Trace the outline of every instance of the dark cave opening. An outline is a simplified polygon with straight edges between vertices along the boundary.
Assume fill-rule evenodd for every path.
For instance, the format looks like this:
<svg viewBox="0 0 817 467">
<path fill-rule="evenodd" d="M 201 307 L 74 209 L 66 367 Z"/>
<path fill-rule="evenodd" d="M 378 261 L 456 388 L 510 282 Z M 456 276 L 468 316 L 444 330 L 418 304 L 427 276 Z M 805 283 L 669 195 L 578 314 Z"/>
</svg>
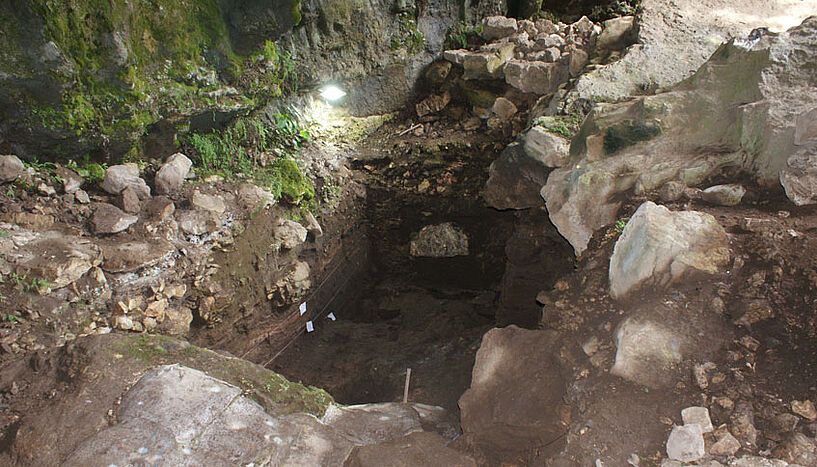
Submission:
<svg viewBox="0 0 817 467">
<path fill-rule="evenodd" d="M 572 251 L 551 225 L 544 212 L 523 213 L 496 210 L 486 206 L 481 198 L 424 195 L 380 187 L 370 187 L 367 204 L 367 239 L 349 257 L 366 258 L 362 273 L 346 280 L 341 298 L 329 305 L 320 316 L 333 315 L 315 322 L 315 331 L 306 333 L 280 354 L 269 368 L 293 380 L 323 388 L 344 404 L 402 401 L 406 370 L 412 368 L 409 401 L 441 406 L 455 414 L 459 413 L 457 401 L 470 384 L 474 358 L 484 333 L 493 327 L 514 324 L 529 328 L 539 327 L 542 309 L 535 299 L 538 290 L 551 287 L 561 275 L 572 269 Z M 468 236 L 468 255 L 439 258 L 411 256 L 409 245 L 423 227 L 449 221 Z"/>
</svg>

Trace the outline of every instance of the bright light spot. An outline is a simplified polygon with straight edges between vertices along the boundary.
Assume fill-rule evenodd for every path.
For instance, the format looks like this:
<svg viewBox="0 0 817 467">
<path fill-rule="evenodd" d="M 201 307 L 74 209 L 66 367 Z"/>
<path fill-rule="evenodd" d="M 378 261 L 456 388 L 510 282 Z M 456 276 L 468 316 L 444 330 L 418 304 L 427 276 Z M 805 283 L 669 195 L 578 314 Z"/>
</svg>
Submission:
<svg viewBox="0 0 817 467">
<path fill-rule="evenodd" d="M 330 102 L 336 101 L 346 96 L 346 92 L 334 85 L 328 85 L 321 89 L 320 96 L 324 99 Z"/>
</svg>

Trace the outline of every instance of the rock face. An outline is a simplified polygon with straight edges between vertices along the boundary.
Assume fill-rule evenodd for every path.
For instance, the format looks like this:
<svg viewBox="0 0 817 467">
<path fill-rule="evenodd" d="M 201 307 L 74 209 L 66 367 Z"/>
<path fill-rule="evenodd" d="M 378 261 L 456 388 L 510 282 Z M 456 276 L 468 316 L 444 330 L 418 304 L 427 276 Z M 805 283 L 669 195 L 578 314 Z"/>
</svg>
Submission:
<svg viewBox="0 0 817 467">
<path fill-rule="evenodd" d="M 610 294 L 620 300 L 637 287 L 648 285 L 654 287 L 667 285 L 676 281 L 689 271 L 714 273 L 729 261 L 728 236 L 712 215 L 691 211 L 674 212 L 650 202 L 644 202 L 627 224 L 615 246 L 609 268 Z"/>
<path fill-rule="evenodd" d="M 577 81 L 575 93 L 578 99 L 610 102 L 638 94 L 644 89 L 667 88 L 690 76 L 691 72 L 705 62 L 723 41 L 731 37 L 746 37 L 754 28 L 767 27 L 779 32 L 795 25 L 811 14 L 817 14 L 817 7 L 800 8 L 797 12 L 786 10 L 792 8 L 792 4 L 784 2 L 757 2 L 752 7 L 755 13 L 751 19 L 740 18 L 745 5 L 727 2 L 719 2 L 710 9 L 701 9 L 701 3 L 694 0 L 669 1 L 665 0 L 644 0 L 641 4 L 642 10 L 635 42 L 621 59 L 581 77 Z M 605 46 L 627 26 L 625 18 L 620 18 L 613 29 L 606 21 L 598 42 L 598 47 Z M 715 22 L 712 18 L 711 9 L 720 10 Z M 690 34 L 691 30 L 701 31 L 701 34 Z"/>
<path fill-rule="evenodd" d="M 155 176 L 155 189 L 158 194 L 171 194 L 179 190 L 182 186 L 192 167 L 192 161 L 183 154 L 176 153 L 167 158 L 167 159 Z"/>
<path fill-rule="evenodd" d="M 489 169 L 489 178 L 485 186 L 483 197 L 488 205 L 497 209 L 524 209 L 544 205 L 539 193 L 540 188 L 544 184 L 551 169 L 547 165 L 539 156 L 539 153 L 526 150 L 526 145 L 515 142 L 505 148 L 499 158 L 492 163 Z"/>
<path fill-rule="evenodd" d="M 449 221 L 441 224 L 426 226 L 421 229 L 412 240 L 410 246 L 410 255 L 416 257 L 428 257 L 439 258 L 459 256 L 465 256 L 469 254 L 468 238 L 462 230 Z"/>
<path fill-rule="evenodd" d="M 271 417 L 255 402 L 241 395 L 241 389 L 208 376 L 199 371 L 177 365 L 160 366 L 147 373 L 124 397 L 118 411 L 118 423 L 101 431 L 80 445 L 65 461 L 66 466 L 133 464 L 161 459 L 162 464 L 182 465 L 247 464 L 264 459 L 276 465 L 341 465 L 351 448 L 350 443 L 315 419 L 301 414 L 281 417 Z"/>
<path fill-rule="evenodd" d="M 259 404 L 244 395 L 242 389 L 207 375 L 200 371 L 175 364 L 159 366 L 147 372 L 122 398 L 117 410 L 117 423 L 103 429 L 78 445 L 68 456 L 63 466 L 99 465 L 129 465 L 159 462 L 164 465 L 257 465 L 425 465 L 403 463 L 408 459 L 435 459 L 434 465 L 476 465 L 469 458 L 446 447 L 443 438 L 436 434 L 422 432 L 419 415 L 410 405 L 390 403 L 340 407 L 331 404 L 321 420 L 307 414 L 271 415 Z M 350 459 L 352 464 L 343 464 L 353 447 L 370 445 L 372 449 L 360 449 Z M 455 463 L 440 464 L 435 456 L 450 459 Z M 394 454 L 409 449 L 408 457 Z"/>
<path fill-rule="evenodd" d="M 552 446 L 557 450 L 560 444 L 553 441 L 559 439 L 563 430 L 559 424 L 559 408 L 566 384 L 557 355 L 558 351 L 557 333 L 550 331 L 527 330 L 512 326 L 493 329 L 484 335 L 481 346 L 477 353 L 470 388 L 464 393 L 459 402 L 462 419 L 463 436 L 480 451 L 506 458 L 537 446 Z"/>
<path fill-rule="evenodd" d="M 25 167 L 21 160 L 17 156 L 11 155 L 0 156 L 0 183 L 4 183 L 13 181 L 23 174 Z"/>
<path fill-rule="evenodd" d="M 817 80 L 805 64 L 817 60 L 817 19 L 812 18 L 783 34 L 764 36 L 748 50 L 731 43 L 721 46 L 693 76 L 667 92 L 616 103 L 596 105 L 571 143 L 570 155 L 566 166 L 551 173 L 542 192 L 552 222 L 580 255 L 593 232 L 615 221 L 621 196 L 629 192 L 646 194 L 670 181 L 678 181 L 690 186 L 696 186 L 717 175 L 726 167 L 735 167 L 752 174 L 764 184 L 782 182 L 799 202 L 809 199 L 809 158 L 792 156 L 807 150 L 809 143 L 799 147 L 794 143 L 798 117 L 809 114 L 817 105 L 817 96 L 810 92 Z M 790 60 L 793 55 L 802 56 L 802 60 Z M 690 126 L 689 121 L 698 121 L 698 125 Z M 742 122 L 727 125 L 722 122 Z"/>
</svg>

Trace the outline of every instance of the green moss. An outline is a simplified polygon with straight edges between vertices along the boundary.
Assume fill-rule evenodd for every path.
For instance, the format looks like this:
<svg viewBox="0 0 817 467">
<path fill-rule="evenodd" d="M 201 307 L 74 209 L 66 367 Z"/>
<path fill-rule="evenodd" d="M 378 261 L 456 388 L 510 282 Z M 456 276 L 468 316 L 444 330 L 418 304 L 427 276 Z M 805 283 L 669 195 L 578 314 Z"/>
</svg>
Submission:
<svg viewBox="0 0 817 467">
<path fill-rule="evenodd" d="M 167 350 L 164 348 L 163 344 L 168 338 L 160 336 L 137 335 L 131 336 L 121 343 L 120 351 L 125 355 L 148 364 L 155 364 L 160 363 L 161 358 L 167 354 Z"/>
<path fill-rule="evenodd" d="M 278 159 L 274 161 L 270 170 L 260 172 L 255 178 L 260 181 L 279 199 L 284 199 L 290 202 L 297 203 L 304 199 L 312 199 L 314 196 L 314 188 L 309 180 L 300 169 L 295 161 L 290 159 Z"/>
<path fill-rule="evenodd" d="M 567 115 L 551 116 L 537 118 L 533 123 L 536 126 L 540 126 L 552 133 L 558 134 L 567 138 L 572 138 L 578 131 L 582 123 L 583 117 L 581 114 L 571 114 Z"/>
<path fill-rule="evenodd" d="M 296 118 L 286 112 L 279 112 L 271 115 L 267 121 L 258 116 L 250 118 L 239 118 L 223 130 L 200 134 L 189 134 L 180 138 L 186 151 L 203 174 L 216 173 L 229 177 L 238 174 L 248 175 L 258 184 L 268 189 L 276 199 L 282 199 L 296 204 L 305 199 L 308 200 L 314 198 L 314 189 L 311 182 L 302 172 L 293 158 L 304 142 L 310 139 L 309 133 L 301 128 Z"/>
<path fill-rule="evenodd" d="M 365 0 L 334 0 L 324 5 L 323 12 L 326 18 L 329 23 L 349 24 L 351 22 L 354 12 L 366 6 L 368 2 Z"/>
<path fill-rule="evenodd" d="M 482 32 L 482 25 L 478 25 L 475 27 L 470 27 L 463 19 L 457 23 L 449 27 L 446 32 L 445 49 L 452 49 L 467 48 L 470 43 L 475 43 Z"/>
<path fill-rule="evenodd" d="M 272 43 L 266 43 L 261 53 L 268 59 L 263 65 L 254 60 L 256 54 L 241 58 L 233 51 L 218 0 L 179 2 L 175 0 L 32 0 L 31 9 L 42 21 L 45 38 L 54 42 L 62 55 L 72 66 L 55 68 L 49 75 L 63 90 L 59 103 L 46 101 L 22 88 L 20 92 L 29 115 L 22 125 L 48 128 L 63 138 L 72 137 L 92 144 L 125 147 L 141 137 L 148 126 L 168 116 L 189 116 L 209 109 L 230 110 L 256 108 L 297 88 L 296 66 L 290 53 L 277 51 Z M 0 33 L 0 63 L 11 68 L 30 69 L 17 63 L 27 56 L 18 49 L 21 39 L 12 15 L 0 8 L 0 20 L 5 24 Z M 293 23 L 300 22 L 300 0 L 292 0 L 290 6 Z M 238 93 L 223 92 L 228 85 L 238 89 Z"/>
<path fill-rule="evenodd" d="M 136 360 L 146 367 L 167 364 L 179 363 L 204 372 L 210 376 L 240 387 L 269 413 L 275 415 L 303 412 L 318 416 L 322 416 L 333 399 L 329 394 L 320 389 L 289 381 L 280 375 L 250 362 L 236 358 L 226 357 L 209 350 L 194 346 L 167 336 L 143 334 L 127 336 L 113 345 L 111 358 L 117 360 L 128 358 Z"/>
<path fill-rule="evenodd" d="M 292 19 L 292 23 L 294 26 L 298 26 L 302 19 L 301 10 L 300 12 L 301 4 L 301 0 L 293 0 L 292 3 L 290 13 Z"/>
<path fill-rule="evenodd" d="M 390 46 L 392 50 L 396 50 L 405 48 L 409 54 L 414 55 L 422 51 L 425 45 L 425 39 L 422 33 L 418 30 L 416 18 L 406 13 L 400 13 L 398 24 L 398 29 L 396 33 L 392 35 L 390 42 Z"/>
</svg>

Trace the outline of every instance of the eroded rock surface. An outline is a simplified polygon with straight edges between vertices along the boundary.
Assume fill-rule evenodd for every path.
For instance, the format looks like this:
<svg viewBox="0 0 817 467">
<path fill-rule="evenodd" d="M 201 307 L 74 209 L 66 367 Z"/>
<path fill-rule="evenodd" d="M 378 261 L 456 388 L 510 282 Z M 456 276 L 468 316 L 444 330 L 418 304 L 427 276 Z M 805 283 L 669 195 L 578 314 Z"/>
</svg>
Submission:
<svg viewBox="0 0 817 467">
<path fill-rule="evenodd" d="M 794 157 L 785 171 L 788 159 L 803 149 L 794 142 L 798 116 L 807 114 L 817 106 L 817 98 L 809 90 L 814 78 L 807 65 L 817 55 L 817 20 L 811 18 L 785 33 L 763 36 L 748 49 L 732 43 L 722 45 L 693 76 L 666 92 L 610 104 L 600 104 L 595 107 L 572 142 L 567 166 L 552 172 L 542 192 L 552 221 L 580 255 L 594 231 L 613 222 L 619 209 L 619 195 L 630 192 L 641 194 L 655 190 L 670 181 L 680 181 L 689 186 L 699 185 L 730 167 L 742 169 L 766 184 L 778 183 L 781 178 L 801 204 L 808 198 L 809 172 L 807 159 Z M 687 124 L 692 120 L 701 124 L 693 126 Z M 743 122 L 725 125 L 721 122 Z"/>
<path fill-rule="evenodd" d="M 556 332 L 519 329 L 515 326 L 492 330 L 485 334 L 476 357 L 471 386 L 459 401 L 462 417 L 463 436 L 477 450 L 490 457 L 501 456 L 512 456 L 537 446 L 552 446 L 561 435 L 559 406 L 565 391 L 565 381 L 562 377 L 562 370 L 558 355 L 558 336 Z"/>
<path fill-rule="evenodd" d="M 610 260 L 610 295 L 618 299 L 625 298 L 631 291 L 641 286 L 662 287 L 677 281 L 690 271 L 714 273 L 728 262 L 730 257 L 726 232 L 711 215 L 693 211 L 672 212 L 665 207 L 646 201 L 635 213 L 624 228 Z"/>
</svg>

